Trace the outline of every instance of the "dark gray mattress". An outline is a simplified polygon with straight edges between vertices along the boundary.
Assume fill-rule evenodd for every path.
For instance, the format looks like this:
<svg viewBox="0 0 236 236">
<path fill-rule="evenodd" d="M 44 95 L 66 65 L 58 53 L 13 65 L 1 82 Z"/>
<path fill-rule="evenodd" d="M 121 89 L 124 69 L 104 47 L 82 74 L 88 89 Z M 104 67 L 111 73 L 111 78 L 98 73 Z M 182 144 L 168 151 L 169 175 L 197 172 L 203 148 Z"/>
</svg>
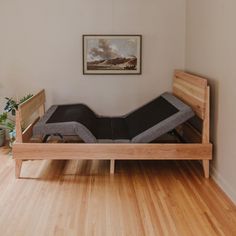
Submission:
<svg viewBox="0 0 236 236">
<path fill-rule="evenodd" d="M 33 130 L 33 134 L 46 136 L 47 135 L 59 134 L 63 136 L 72 135 L 79 136 L 85 143 L 108 143 L 112 142 L 123 143 L 129 142 L 136 143 L 148 143 L 154 140 L 160 136 L 172 130 L 189 119 L 194 116 L 192 109 L 170 93 L 163 93 L 163 94 L 150 102 L 124 116 L 118 117 L 103 117 L 96 114 L 87 106 L 83 104 L 55 105 L 50 108 L 45 114 L 36 124 Z"/>
</svg>

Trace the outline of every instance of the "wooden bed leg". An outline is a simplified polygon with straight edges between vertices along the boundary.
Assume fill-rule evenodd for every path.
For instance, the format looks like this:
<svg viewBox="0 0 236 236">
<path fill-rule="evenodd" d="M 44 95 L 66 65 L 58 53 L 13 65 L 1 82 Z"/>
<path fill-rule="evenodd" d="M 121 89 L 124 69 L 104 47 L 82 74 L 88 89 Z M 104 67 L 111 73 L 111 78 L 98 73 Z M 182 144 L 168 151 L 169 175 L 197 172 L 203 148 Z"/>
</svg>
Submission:
<svg viewBox="0 0 236 236">
<path fill-rule="evenodd" d="M 115 168 L 115 161 L 116 160 L 112 159 L 110 161 L 110 174 L 114 174 Z"/>
<path fill-rule="evenodd" d="M 204 173 L 205 178 L 209 178 L 209 160 L 202 160 L 202 162 Z"/>
<path fill-rule="evenodd" d="M 22 164 L 22 160 L 15 160 L 15 176 L 17 179 L 21 176 L 20 175 Z"/>
</svg>

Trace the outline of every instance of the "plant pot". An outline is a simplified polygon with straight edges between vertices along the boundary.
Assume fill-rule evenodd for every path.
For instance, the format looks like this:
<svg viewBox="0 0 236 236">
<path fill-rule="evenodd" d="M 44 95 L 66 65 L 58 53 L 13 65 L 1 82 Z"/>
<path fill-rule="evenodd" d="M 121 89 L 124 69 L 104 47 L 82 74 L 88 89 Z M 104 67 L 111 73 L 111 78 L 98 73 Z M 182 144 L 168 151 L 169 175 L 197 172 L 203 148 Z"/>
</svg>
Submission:
<svg viewBox="0 0 236 236">
<path fill-rule="evenodd" d="M 1 128 L 0 129 L 0 147 L 4 145 L 5 141 L 5 130 Z"/>
</svg>

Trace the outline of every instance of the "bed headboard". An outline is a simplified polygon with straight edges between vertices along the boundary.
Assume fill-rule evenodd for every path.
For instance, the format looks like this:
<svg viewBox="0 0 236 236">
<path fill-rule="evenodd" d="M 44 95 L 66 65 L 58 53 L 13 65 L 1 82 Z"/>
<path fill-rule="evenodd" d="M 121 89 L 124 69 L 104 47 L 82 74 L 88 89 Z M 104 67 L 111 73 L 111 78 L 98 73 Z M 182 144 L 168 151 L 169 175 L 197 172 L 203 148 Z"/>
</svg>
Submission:
<svg viewBox="0 0 236 236">
<path fill-rule="evenodd" d="M 203 120 L 205 116 L 206 105 L 207 87 L 207 80 L 198 76 L 186 73 L 182 71 L 175 71 L 173 83 L 173 93 L 182 100 L 186 103 L 191 106 L 194 111 L 198 116 L 200 118 Z"/>
<path fill-rule="evenodd" d="M 200 136 L 202 142 L 209 142 L 209 101 L 210 89 L 207 83 L 207 79 L 191 74 L 184 72 L 185 71 L 176 70 L 174 74 L 173 83 L 173 94 L 178 97 L 182 100 L 187 104 L 191 106 L 196 115 L 202 120 L 203 124 L 202 132 Z"/>
<path fill-rule="evenodd" d="M 42 90 L 41 91 L 23 103 L 19 105 L 18 109 L 16 112 L 16 138 L 17 142 L 27 142 L 30 138 L 32 135 L 32 130 L 34 125 L 44 113 L 45 111 L 45 92 L 46 91 Z"/>
</svg>

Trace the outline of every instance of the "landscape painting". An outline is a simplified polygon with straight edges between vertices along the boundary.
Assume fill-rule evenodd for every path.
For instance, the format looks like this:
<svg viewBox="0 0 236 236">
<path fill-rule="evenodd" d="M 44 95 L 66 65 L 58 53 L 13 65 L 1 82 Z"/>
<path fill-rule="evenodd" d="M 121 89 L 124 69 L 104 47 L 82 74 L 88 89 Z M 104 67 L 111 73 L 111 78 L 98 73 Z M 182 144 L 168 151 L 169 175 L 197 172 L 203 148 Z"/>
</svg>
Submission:
<svg viewBox="0 0 236 236">
<path fill-rule="evenodd" d="M 86 74 L 141 74 L 141 42 L 142 38 L 141 35 L 83 35 L 83 73 Z"/>
</svg>

